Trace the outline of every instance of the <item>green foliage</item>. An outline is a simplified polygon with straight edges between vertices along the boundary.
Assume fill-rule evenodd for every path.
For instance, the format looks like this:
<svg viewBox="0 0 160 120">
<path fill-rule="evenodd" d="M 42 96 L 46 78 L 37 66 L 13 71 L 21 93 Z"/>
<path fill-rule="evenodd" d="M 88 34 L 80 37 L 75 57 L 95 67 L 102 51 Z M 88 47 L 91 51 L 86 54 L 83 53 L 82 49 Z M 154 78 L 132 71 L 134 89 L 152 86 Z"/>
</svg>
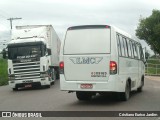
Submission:
<svg viewBox="0 0 160 120">
<path fill-rule="evenodd" d="M 160 64 L 160 59 L 149 59 L 148 58 L 147 63 L 152 64 Z"/>
<path fill-rule="evenodd" d="M 160 69 L 157 69 L 157 70 L 154 68 L 150 68 L 146 69 L 148 75 L 160 75 Z"/>
<path fill-rule="evenodd" d="M 0 59 L 0 86 L 3 85 L 9 84 L 8 83 L 8 79 L 7 66 L 7 60 L 3 59 Z"/>
<path fill-rule="evenodd" d="M 160 61 L 160 56 L 153 55 L 149 57 L 152 59 L 159 59 Z"/>
<path fill-rule="evenodd" d="M 143 39 L 144 40 L 150 45 L 152 50 L 156 53 L 160 54 L 160 10 L 153 10 L 152 13 L 152 15 L 146 18 L 140 18 L 140 21 L 138 26 L 136 30 L 136 35 L 139 39 Z"/>
</svg>

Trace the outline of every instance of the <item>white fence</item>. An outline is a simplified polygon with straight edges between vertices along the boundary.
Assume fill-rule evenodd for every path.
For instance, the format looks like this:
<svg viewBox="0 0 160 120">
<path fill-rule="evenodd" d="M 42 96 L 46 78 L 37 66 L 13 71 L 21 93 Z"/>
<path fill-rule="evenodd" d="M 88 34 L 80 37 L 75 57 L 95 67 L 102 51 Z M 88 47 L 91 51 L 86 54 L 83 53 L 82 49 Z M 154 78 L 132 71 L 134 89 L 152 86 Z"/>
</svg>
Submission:
<svg viewBox="0 0 160 120">
<path fill-rule="evenodd" d="M 153 75 L 160 76 L 160 66 L 159 62 L 160 64 L 160 59 L 149 59 L 145 66 L 146 66 L 145 70 L 145 74 L 148 75 Z M 157 65 L 157 63 L 158 63 L 158 64 Z"/>
</svg>

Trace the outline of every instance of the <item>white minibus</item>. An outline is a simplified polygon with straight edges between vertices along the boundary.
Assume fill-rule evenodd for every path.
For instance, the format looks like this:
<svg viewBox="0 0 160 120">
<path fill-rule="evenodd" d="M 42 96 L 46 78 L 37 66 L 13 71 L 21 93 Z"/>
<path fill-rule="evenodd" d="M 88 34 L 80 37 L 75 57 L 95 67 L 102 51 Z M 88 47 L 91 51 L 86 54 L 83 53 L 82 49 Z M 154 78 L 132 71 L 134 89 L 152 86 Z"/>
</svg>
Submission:
<svg viewBox="0 0 160 120">
<path fill-rule="evenodd" d="M 142 91 L 142 87 L 144 86 L 144 74 L 145 68 L 143 50 L 140 41 L 136 38 L 121 30 L 113 26 L 105 25 L 86 25 L 82 26 L 74 26 L 68 28 L 63 42 L 61 47 L 60 56 L 60 87 L 62 91 L 75 92 L 78 99 L 81 100 L 90 100 L 93 96 L 97 94 L 112 92 L 110 93 L 116 93 L 116 94 L 120 100 L 126 101 L 129 99 L 131 91 Z"/>
</svg>

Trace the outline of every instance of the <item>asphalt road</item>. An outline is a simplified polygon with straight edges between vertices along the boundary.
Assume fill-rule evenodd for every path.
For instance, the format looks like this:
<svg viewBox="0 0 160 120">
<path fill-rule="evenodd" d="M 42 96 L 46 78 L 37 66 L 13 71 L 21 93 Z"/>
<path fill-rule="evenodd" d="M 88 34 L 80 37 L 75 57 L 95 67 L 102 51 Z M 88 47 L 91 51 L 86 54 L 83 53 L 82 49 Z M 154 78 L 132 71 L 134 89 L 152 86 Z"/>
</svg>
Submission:
<svg viewBox="0 0 160 120">
<path fill-rule="evenodd" d="M 111 96 L 98 96 L 93 99 L 94 100 L 88 101 L 78 101 L 76 97 L 75 93 L 70 93 L 70 94 L 65 91 L 60 91 L 59 83 L 59 79 L 52 87 L 48 89 L 31 89 L 16 91 L 12 91 L 12 89 L 8 86 L 4 86 L 0 87 L 0 111 L 160 111 L 160 81 L 157 81 L 145 79 L 145 86 L 142 93 L 135 93 L 137 92 L 132 93 L 131 98 L 126 102 L 118 101 Z M 160 118 L 154 118 L 154 120 L 160 120 Z M 146 117 L 141 119 L 146 120 Z"/>
</svg>

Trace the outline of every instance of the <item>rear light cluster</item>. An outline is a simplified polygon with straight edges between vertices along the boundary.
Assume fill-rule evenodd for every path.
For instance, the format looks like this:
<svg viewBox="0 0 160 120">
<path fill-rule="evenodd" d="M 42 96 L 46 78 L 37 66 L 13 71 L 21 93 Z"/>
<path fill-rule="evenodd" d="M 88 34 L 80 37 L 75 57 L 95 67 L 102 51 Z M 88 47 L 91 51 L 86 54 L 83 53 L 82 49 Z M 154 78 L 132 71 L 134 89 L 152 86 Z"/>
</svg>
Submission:
<svg viewBox="0 0 160 120">
<path fill-rule="evenodd" d="M 59 64 L 60 72 L 60 74 L 64 74 L 64 62 L 62 60 Z"/>
<path fill-rule="evenodd" d="M 117 63 L 114 61 L 110 61 L 110 74 L 113 74 L 111 75 L 116 74 L 117 74 Z"/>
</svg>

